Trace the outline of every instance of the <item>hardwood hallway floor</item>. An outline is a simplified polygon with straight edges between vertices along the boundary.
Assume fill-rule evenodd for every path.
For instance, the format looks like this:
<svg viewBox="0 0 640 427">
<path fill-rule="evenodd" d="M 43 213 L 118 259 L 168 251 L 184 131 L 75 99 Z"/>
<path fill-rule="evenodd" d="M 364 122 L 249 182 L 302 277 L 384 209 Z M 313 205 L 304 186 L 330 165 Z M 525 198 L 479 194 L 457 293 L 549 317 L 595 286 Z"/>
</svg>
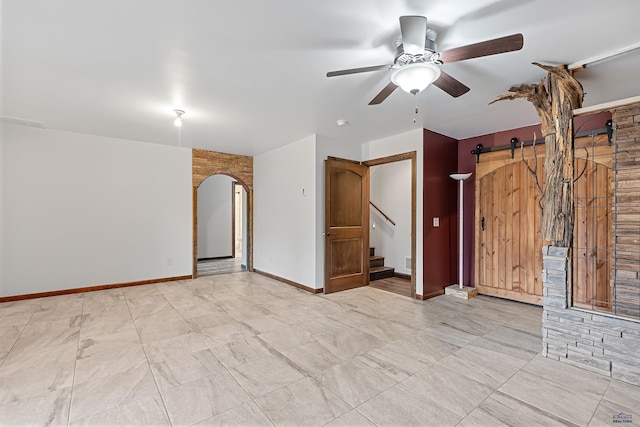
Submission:
<svg viewBox="0 0 640 427">
<path fill-rule="evenodd" d="M 369 286 L 386 291 L 394 293 L 400 295 L 409 297 L 413 297 L 411 286 L 411 281 L 409 280 L 396 277 L 391 277 L 393 278 L 388 278 L 370 281 Z"/>
</svg>

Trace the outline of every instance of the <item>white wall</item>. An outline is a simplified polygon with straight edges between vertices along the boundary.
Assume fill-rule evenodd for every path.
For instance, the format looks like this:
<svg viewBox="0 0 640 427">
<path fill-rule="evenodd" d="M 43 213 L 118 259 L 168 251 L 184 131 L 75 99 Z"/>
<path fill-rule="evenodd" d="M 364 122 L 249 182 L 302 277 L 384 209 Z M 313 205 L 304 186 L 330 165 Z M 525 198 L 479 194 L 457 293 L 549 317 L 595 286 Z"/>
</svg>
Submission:
<svg viewBox="0 0 640 427">
<path fill-rule="evenodd" d="M 5 135 L 5 127 L 2 125 L 0 125 L 0 296 L 6 295 L 4 287 L 3 272 L 3 249 L 5 240 L 3 230 L 3 218 L 4 206 L 3 202 L 4 198 L 3 194 L 4 182 L 4 172 L 5 170 L 3 160 L 3 155 Z"/>
<path fill-rule="evenodd" d="M 316 195 L 316 136 L 312 135 L 255 157 L 254 158 L 254 268 L 316 289 Z"/>
<path fill-rule="evenodd" d="M 192 234 L 191 203 L 191 150 L 174 147 L 52 130 L 44 130 L 12 125 L 2 125 L 2 192 L 3 198 L 2 235 L 2 296 L 15 295 L 186 275 L 191 273 Z"/>
<path fill-rule="evenodd" d="M 416 293 L 421 295 L 423 288 L 423 185 L 422 176 L 423 178 L 423 129 L 419 128 L 405 133 L 396 135 L 367 143 L 362 146 L 362 160 L 364 161 L 389 156 L 406 152 L 417 151 L 417 171 L 416 218 L 417 222 L 416 227 Z"/>
<path fill-rule="evenodd" d="M 376 249 L 376 255 L 385 256 L 385 266 L 394 267 L 397 272 L 411 275 L 411 269 L 406 267 L 405 259 L 411 257 L 411 160 L 405 160 L 370 167 L 370 177 L 371 191 L 370 200 L 395 222 L 395 226 L 387 220 L 373 206 L 370 210 L 370 245 Z"/>
<path fill-rule="evenodd" d="M 325 238 L 322 233 L 325 231 L 325 161 L 328 156 L 338 157 L 351 160 L 360 161 L 361 151 L 361 146 L 356 144 L 351 144 L 326 136 L 318 135 L 316 147 L 316 202 L 317 206 L 316 229 L 316 280 L 317 288 L 324 288 L 324 272 Z"/>
<path fill-rule="evenodd" d="M 232 207 L 233 188 L 232 184 L 235 180 L 227 175 L 212 175 L 204 180 L 198 188 L 198 259 L 205 258 L 228 257 L 232 256 L 232 230 L 233 226 Z"/>
</svg>

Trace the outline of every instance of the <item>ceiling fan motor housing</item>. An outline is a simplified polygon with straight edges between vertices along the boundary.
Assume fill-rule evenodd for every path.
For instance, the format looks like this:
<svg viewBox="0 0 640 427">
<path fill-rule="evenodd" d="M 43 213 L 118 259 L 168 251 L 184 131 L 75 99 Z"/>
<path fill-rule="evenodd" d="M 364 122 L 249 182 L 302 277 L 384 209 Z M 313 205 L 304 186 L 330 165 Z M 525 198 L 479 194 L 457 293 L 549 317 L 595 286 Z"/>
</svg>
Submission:
<svg viewBox="0 0 640 427">
<path fill-rule="evenodd" d="M 435 40 L 427 38 L 425 42 L 425 47 L 423 55 L 413 55 L 405 53 L 403 44 L 399 44 L 396 48 L 394 64 L 397 66 L 401 66 L 412 63 L 419 62 L 433 62 L 437 64 L 438 58 L 433 56 L 435 55 L 437 56 L 437 46 Z"/>
</svg>

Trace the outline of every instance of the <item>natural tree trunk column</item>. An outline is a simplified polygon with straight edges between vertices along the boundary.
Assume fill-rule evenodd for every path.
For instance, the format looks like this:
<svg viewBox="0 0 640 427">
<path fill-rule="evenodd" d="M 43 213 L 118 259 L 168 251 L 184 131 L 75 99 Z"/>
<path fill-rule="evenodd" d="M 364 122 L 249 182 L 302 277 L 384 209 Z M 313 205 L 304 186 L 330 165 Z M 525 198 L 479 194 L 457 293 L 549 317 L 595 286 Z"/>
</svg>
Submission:
<svg viewBox="0 0 640 427">
<path fill-rule="evenodd" d="M 581 107 L 583 98 L 583 87 L 566 69 L 533 63 L 548 72 L 548 77 L 537 84 L 522 85 L 509 88 L 511 93 L 500 97 L 494 101 L 524 98 L 533 104 L 539 116 L 544 137 L 546 155 L 544 164 L 546 177 L 545 188 L 541 196 L 542 217 L 541 226 L 542 238 L 554 246 L 570 247 L 572 243 L 574 220 L 573 187 L 574 176 L 573 131 L 573 110 Z"/>
</svg>

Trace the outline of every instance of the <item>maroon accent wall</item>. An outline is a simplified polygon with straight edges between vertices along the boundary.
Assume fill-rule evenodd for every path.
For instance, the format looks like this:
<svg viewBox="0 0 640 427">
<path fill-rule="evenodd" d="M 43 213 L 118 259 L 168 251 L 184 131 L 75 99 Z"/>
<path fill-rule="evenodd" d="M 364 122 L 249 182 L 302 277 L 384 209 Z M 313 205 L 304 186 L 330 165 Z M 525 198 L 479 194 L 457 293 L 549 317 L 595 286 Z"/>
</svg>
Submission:
<svg viewBox="0 0 640 427">
<path fill-rule="evenodd" d="M 528 141 L 532 140 L 535 132 L 536 138 L 542 137 L 539 125 L 534 125 L 461 140 L 458 143 L 458 168 L 460 172 L 475 172 L 476 156 L 470 153 L 479 144 L 483 144 L 484 148 L 505 145 L 509 144 L 511 138 L 516 137 L 520 141 Z M 465 285 L 474 285 L 475 246 L 475 179 L 473 175 L 469 180 L 465 181 L 464 188 L 464 275 Z M 605 127 L 607 120 L 611 118 L 611 112 L 603 112 L 598 114 L 576 117 L 574 123 L 574 132 L 576 133 Z"/>
<path fill-rule="evenodd" d="M 452 180 L 449 175 L 457 172 L 458 154 L 458 147 L 457 140 L 425 129 L 423 133 L 424 160 L 423 183 L 423 267 L 423 295 L 428 295 L 442 290 L 447 286 L 456 282 L 457 258 L 457 190 L 456 181 Z M 438 217 L 440 221 L 440 227 L 433 227 L 433 217 Z"/>
</svg>

